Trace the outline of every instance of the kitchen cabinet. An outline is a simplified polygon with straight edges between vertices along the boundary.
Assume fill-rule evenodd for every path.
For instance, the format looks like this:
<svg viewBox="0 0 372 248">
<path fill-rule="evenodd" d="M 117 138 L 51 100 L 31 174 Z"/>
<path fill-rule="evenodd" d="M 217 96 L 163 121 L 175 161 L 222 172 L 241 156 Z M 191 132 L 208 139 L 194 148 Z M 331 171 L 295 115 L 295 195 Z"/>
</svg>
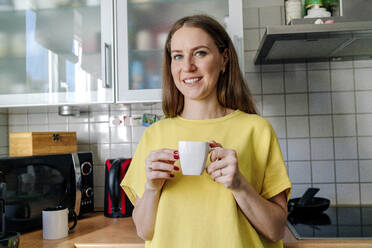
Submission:
<svg viewBox="0 0 372 248">
<path fill-rule="evenodd" d="M 225 25 L 238 51 L 241 67 L 243 69 L 243 33 L 242 0 L 119 0 L 38 0 L 30 1 L 9 0 L 0 2 L 0 107 L 55 105 L 68 105 L 109 103 L 161 102 L 161 70 L 164 43 L 171 24 L 182 16 L 201 13 L 209 14 Z"/>
<path fill-rule="evenodd" d="M 238 51 L 241 68 L 243 68 L 243 15 L 242 0 L 204 0 L 200 1 L 192 0 L 146 0 L 142 1 L 136 0 L 129 0 L 125 1 L 117 1 L 116 33 L 118 41 L 116 55 L 117 64 L 116 71 L 117 88 L 116 95 L 117 102 L 121 103 L 140 102 L 161 102 L 161 69 L 162 65 L 163 49 L 168 32 L 171 26 L 175 21 L 183 16 L 202 13 L 210 15 L 214 17 L 226 27 Z"/>
<path fill-rule="evenodd" d="M 41 0 L 29 1 L 9 0 L 0 2 L 0 107 L 48 105 L 98 103 L 110 103 L 114 101 L 114 90 L 112 78 L 113 39 L 112 14 L 113 2 L 109 1 L 88 0 L 84 1 L 70 0 Z"/>
</svg>

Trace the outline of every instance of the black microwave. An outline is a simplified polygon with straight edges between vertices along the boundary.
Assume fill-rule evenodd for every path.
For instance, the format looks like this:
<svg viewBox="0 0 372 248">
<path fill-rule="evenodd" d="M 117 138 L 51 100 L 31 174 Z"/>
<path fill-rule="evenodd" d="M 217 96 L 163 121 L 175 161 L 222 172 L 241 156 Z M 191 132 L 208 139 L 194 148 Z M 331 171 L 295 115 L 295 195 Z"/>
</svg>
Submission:
<svg viewBox="0 0 372 248">
<path fill-rule="evenodd" d="M 75 211 L 76 215 L 80 216 L 85 213 L 92 212 L 94 208 L 93 179 L 93 161 L 91 152 L 81 152 L 81 153 L 46 155 L 19 157 L 10 157 L 0 158 L 0 183 L 5 183 L 5 189 L 0 197 L 5 200 L 5 222 L 7 231 L 25 232 L 41 228 L 42 226 L 42 209 L 57 206 L 64 206 Z"/>
</svg>

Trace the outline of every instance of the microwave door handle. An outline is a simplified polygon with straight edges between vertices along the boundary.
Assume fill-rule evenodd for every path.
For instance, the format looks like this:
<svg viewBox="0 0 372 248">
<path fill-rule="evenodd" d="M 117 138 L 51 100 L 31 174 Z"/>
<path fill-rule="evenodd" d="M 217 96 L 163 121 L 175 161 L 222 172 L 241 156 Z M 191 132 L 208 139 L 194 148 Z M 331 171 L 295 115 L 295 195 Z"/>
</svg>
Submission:
<svg viewBox="0 0 372 248">
<path fill-rule="evenodd" d="M 81 203 L 82 191 L 82 180 L 80 163 L 79 158 L 77 153 L 72 153 L 73 162 L 74 166 L 76 187 L 75 193 L 76 191 L 75 201 L 75 205 L 74 210 L 76 214 L 76 216 L 79 216 Z"/>
<path fill-rule="evenodd" d="M 121 161 L 118 159 L 112 163 L 109 174 L 109 192 L 112 203 L 112 211 L 116 213 L 119 209 L 120 197 L 120 185 L 119 181 L 120 175 Z"/>
</svg>

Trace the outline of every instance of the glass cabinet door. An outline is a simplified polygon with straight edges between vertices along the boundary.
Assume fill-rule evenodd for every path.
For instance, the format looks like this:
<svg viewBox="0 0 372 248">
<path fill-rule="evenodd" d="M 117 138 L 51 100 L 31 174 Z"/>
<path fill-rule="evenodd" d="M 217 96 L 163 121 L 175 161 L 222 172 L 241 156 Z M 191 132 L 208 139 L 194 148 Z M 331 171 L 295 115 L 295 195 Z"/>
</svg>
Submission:
<svg viewBox="0 0 372 248">
<path fill-rule="evenodd" d="M 112 42 L 113 38 L 112 11 L 112 1 L 88 0 L 2 0 L 0 4 L 0 107 L 94 103 L 114 102 L 111 67 L 113 59 Z"/>
<path fill-rule="evenodd" d="M 116 91 L 117 102 L 156 102 L 161 101 L 161 70 L 163 58 L 163 50 L 168 31 L 173 23 L 180 18 L 187 15 L 198 14 L 207 14 L 215 18 L 229 30 L 238 34 L 229 33 L 237 46 L 242 46 L 243 29 L 242 16 L 242 7 L 241 0 L 173 0 L 127 0 L 125 1 L 117 1 L 116 11 L 117 57 L 116 71 L 117 81 L 117 93 Z M 233 22 L 238 22 L 237 27 L 231 28 Z M 241 47 L 238 52 L 243 51 Z"/>
</svg>

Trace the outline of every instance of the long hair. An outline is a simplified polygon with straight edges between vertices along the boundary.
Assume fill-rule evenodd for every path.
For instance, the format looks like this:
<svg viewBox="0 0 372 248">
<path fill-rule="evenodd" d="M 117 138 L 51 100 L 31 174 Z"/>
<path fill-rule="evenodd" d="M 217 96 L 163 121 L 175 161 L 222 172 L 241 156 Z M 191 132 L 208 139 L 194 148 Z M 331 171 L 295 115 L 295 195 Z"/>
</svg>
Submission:
<svg viewBox="0 0 372 248">
<path fill-rule="evenodd" d="M 220 74 L 217 84 L 217 96 L 219 104 L 224 107 L 236 110 L 237 109 L 247 113 L 256 114 L 256 107 L 251 94 L 245 82 L 239 66 L 237 53 L 229 36 L 222 25 L 214 19 L 206 15 L 185 16 L 174 23 L 167 37 L 165 45 L 162 73 L 162 105 L 163 111 L 166 117 L 174 117 L 178 115 L 183 111 L 184 105 L 184 96 L 177 88 L 174 82 L 171 71 L 171 40 L 175 32 L 184 26 L 189 27 L 195 27 L 203 30 L 213 39 L 221 54 L 227 49 L 228 61 L 226 67 L 225 72 Z"/>
</svg>

